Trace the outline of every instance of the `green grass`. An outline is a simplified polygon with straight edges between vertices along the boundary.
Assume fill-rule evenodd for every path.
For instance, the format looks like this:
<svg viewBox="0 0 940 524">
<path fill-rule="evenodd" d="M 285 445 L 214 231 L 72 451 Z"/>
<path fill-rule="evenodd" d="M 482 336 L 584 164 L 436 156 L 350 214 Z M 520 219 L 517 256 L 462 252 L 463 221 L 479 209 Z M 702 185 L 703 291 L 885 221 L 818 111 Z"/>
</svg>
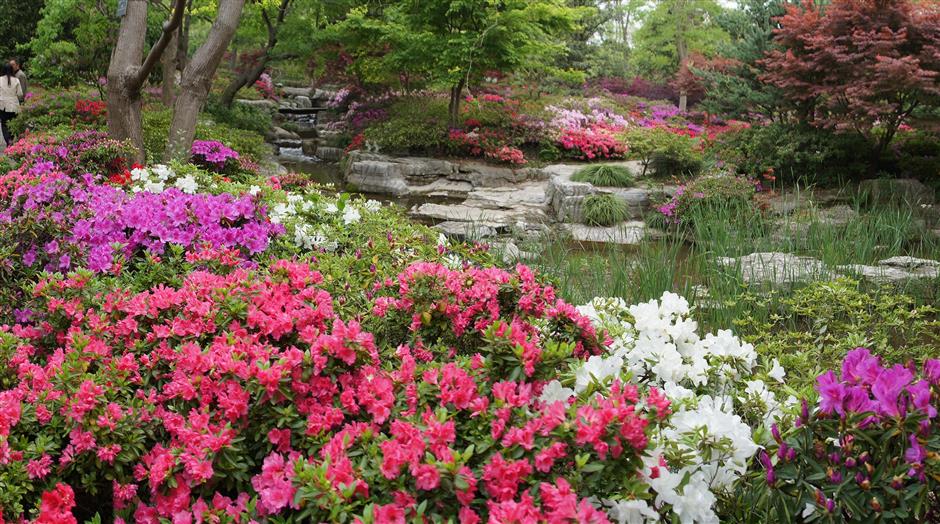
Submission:
<svg viewBox="0 0 940 524">
<path fill-rule="evenodd" d="M 613 195 L 609 194 L 594 194 L 586 197 L 583 204 L 584 208 L 584 218 L 586 223 L 590 225 L 608 227 L 626 221 L 629 216 L 629 211 L 625 203 Z"/>
<path fill-rule="evenodd" d="M 572 180 L 578 182 L 586 182 L 595 186 L 610 187 L 632 187 L 635 181 L 632 174 L 628 168 L 621 166 L 605 164 L 598 164 L 585 167 L 581 169 L 572 176 Z"/>
</svg>

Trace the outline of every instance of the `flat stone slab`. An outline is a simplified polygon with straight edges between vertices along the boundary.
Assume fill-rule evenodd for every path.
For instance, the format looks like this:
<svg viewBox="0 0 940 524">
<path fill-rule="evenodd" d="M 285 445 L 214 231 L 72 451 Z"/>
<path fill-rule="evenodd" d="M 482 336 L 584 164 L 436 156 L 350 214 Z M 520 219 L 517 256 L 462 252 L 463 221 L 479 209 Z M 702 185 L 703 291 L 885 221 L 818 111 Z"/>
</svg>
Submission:
<svg viewBox="0 0 940 524">
<path fill-rule="evenodd" d="M 528 208 L 514 209 L 484 209 L 463 204 L 455 204 L 451 205 L 427 203 L 414 207 L 409 213 L 416 218 L 445 221 L 469 222 L 490 225 L 507 226 L 518 223 L 545 221 L 547 218 L 543 212 Z"/>
<path fill-rule="evenodd" d="M 609 227 L 598 227 L 579 224 L 563 224 L 562 229 L 568 232 L 575 241 L 583 242 L 604 243 L 624 245 L 633 245 L 638 244 L 646 238 L 647 227 L 645 223 L 640 221 L 631 221 Z"/>
<path fill-rule="evenodd" d="M 503 225 L 494 223 L 479 223 L 450 221 L 446 221 L 435 225 L 434 228 L 440 231 L 449 237 L 460 240 L 476 240 L 493 237 L 497 235 L 497 229 Z"/>
<path fill-rule="evenodd" d="M 465 205 L 486 209 L 502 209 L 513 208 L 521 206 L 541 209 L 547 205 L 546 196 L 546 182 L 529 182 L 510 187 L 496 187 L 475 189 L 468 193 Z"/>
<path fill-rule="evenodd" d="M 741 257 L 721 257 L 716 261 L 721 265 L 728 268 L 737 268 L 745 282 L 752 284 L 790 285 L 797 282 L 803 282 L 817 279 L 821 277 L 832 278 L 839 276 L 828 268 L 822 261 L 811 257 L 804 257 L 788 253 L 774 252 L 757 252 Z"/>
<path fill-rule="evenodd" d="M 862 277 L 877 283 L 899 283 L 914 280 L 940 278 L 940 261 L 904 256 L 898 256 L 879 261 L 877 265 L 862 265 L 858 264 L 838 267 L 841 271 L 856 273 Z"/>
</svg>

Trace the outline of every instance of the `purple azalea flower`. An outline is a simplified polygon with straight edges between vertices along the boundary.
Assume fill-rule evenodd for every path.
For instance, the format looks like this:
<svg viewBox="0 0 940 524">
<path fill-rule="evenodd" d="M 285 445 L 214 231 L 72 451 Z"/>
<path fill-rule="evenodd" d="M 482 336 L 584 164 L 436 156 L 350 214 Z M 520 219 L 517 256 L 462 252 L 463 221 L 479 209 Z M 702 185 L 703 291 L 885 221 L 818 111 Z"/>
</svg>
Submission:
<svg viewBox="0 0 940 524">
<path fill-rule="evenodd" d="M 900 416 L 898 403 L 900 392 L 910 383 L 913 378 L 913 373 L 902 365 L 896 365 L 892 368 L 883 370 L 875 381 L 872 387 L 872 393 L 878 403 L 879 411 L 884 415 L 894 417 Z"/>
<path fill-rule="evenodd" d="M 842 377 L 844 381 L 858 384 L 871 385 L 878 377 L 883 369 L 880 364 L 879 359 L 871 354 L 868 349 L 858 348 L 849 352 L 844 359 L 842 367 Z"/>
<path fill-rule="evenodd" d="M 832 371 L 831 371 L 817 377 L 817 384 L 815 388 L 820 395 L 820 410 L 826 414 L 832 414 L 835 410 L 840 416 L 845 414 L 843 403 L 846 393 L 846 388 Z"/>
<path fill-rule="evenodd" d="M 908 392 L 910 395 L 912 403 L 915 409 L 927 414 L 928 418 L 935 418 L 938 413 L 937 409 L 931 403 L 931 390 L 929 382 L 925 380 L 921 380 L 908 387 Z"/>
<path fill-rule="evenodd" d="M 931 384 L 940 384 L 940 359 L 928 359 L 924 365 L 924 374 Z"/>
<path fill-rule="evenodd" d="M 927 455 L 926 449 L 919 442 L 915 434 L 910 434 L 909 439 L 910 446 L 905 453 L 905 459 L 908 463 L 915 464 L 920 464 L 926 459 Z"/>
</svg>

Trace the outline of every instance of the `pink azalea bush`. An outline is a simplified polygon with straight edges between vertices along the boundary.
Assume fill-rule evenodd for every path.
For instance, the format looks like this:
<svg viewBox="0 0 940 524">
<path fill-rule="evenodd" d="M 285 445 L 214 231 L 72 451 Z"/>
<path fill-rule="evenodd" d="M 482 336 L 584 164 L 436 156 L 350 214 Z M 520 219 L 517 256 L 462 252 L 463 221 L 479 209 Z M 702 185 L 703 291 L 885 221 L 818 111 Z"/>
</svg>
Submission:
<svg viewBox="0 0 940 524">
<path fill-rule="evenodd" d="M 193 163 L 201 166 L 218 173 L 224 173 L 238 166 L 240 157 L 239 153 L 220 142 L 212 140 L 209 141 L 197 140 L 193 142 L 192 151 Z"/>
<path fill-rule="evenodd" d="M 450 270 L 438 264 L 417 263 L 396 278 L 376 281 L 372 316 L 342 316 L 320 273 L 306 263 L 281 260 L 260 271 L 238 268 L 226 253 L 208 251 L 200 257 L 213 268 L 194 270 L 177 286 L 160 285 L 140 293 L 108 288 L 102 280 L 79 274 L 42 280 L 35 290 L 45 315 L 40 323 L 5 330 L 1 352 L 4 361 L 0 399 L 0 481 L 9 488 L 0 493 L 4 519 L 16 520 L 46 501 L 45 493 L 66 486 L 88 505 L 113 512 L 116 522 L 217 521 L 241 522 L 288 515 L 320 521 L 402 522 L 421 514 L 466 522 L 559 521 L 608 522 L 586 497 L 643 493 L 637 475 L 650 435 L 668 412 L 668 402 L 632 385 L 613 383 L 608 396 L 548 404 L 538 400 L 541 389 L 562 363 L 600 351 L 600 342 L 589 321 L 535 280 L 527 268 Z"/>
</svg>

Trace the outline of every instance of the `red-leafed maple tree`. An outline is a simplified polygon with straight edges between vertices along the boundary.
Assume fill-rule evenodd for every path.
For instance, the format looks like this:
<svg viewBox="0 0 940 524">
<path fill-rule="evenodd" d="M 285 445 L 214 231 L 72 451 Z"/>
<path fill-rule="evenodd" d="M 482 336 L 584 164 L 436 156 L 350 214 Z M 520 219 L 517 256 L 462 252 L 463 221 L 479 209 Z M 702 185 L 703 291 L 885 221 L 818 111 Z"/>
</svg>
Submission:
<svg viewBox="0 0 940 524">
<path fill-rule="evenodd" d="M 816 126 L 858 132 L 874 146 L 878 154 L 884 151 L 905 119 L 919 106 L 940 104 L 940 0 L 834 0 L 826 5 L 818 5 L 812 0 L 804 0 L 801 4 L 789 3 L 785 15 L 779 18 L 780 28 L 775 31 L 775 40 L 781 49 L 769 52 L 762 62 L 765 72 L 761 80 L 782 89 L 799 117 Z"/>
</svg>

